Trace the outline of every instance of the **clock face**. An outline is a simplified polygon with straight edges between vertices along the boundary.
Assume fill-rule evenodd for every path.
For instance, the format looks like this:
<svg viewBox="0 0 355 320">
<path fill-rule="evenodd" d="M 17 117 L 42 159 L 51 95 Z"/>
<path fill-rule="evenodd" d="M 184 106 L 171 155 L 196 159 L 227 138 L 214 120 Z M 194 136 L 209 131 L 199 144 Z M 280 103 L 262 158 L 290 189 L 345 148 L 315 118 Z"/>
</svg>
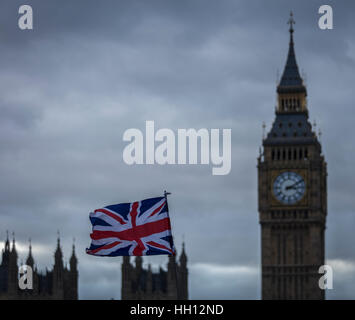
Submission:
<svg viewBox="0 0 355 320">
<path fill-rule="evenodd" d="M 275 198 L 279 201 L 284 204 L 294 204 L 303 198 L 306 190 L 305 180 L 298 174 L 294 172 L 283 172 L 274 180 L 273 187 L 273 191 Z"/>
</svg>

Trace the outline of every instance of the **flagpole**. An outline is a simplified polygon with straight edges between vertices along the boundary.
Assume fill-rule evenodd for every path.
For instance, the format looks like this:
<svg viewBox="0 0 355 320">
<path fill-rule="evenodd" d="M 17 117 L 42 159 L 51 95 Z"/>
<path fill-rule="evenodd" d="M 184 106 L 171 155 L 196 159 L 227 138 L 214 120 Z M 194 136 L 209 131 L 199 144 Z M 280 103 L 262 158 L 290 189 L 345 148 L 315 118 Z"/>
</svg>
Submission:
<svg viewBox="0 0 355 320">
<path fill-rule="evenodd" d="M 179 292 L 178 281 L 177 268 L 177 264 L 176 259 L 174 259 L 175 263 L 175 277 L 176 283 L 177 297 L 177 301 L 179 298 Z M 166 202 L 167 212 L 169 217 L 170 217 L 168 204 L 167 197 L 169 195 L 171 195 L 171 193 L 164 190 L 164 195 Z M 175 249 L 175 246 L 173 237 L 172 232 L 171 234 L 173 241 L 172 240 L 174 247 L 173 249 Z M 173 257 L 175 255 L 174 253 Z"/>
</svg>

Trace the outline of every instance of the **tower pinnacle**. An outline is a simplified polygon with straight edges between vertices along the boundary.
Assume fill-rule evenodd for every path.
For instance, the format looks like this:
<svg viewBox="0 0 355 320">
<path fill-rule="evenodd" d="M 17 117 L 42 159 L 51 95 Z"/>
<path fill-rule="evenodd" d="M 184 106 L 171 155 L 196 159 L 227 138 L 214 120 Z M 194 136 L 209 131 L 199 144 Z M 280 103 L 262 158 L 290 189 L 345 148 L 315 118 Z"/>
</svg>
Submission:
<svg viewBox="0 0 355 320">
<path fill-rule="evenodd" d="M 10 251 L 10 246 L 9 237 L 9 233 L 7 229 L 6 234 L 6 238 L 5 247 L 5 251 Z"/>
<path fill-rule="evenodd" d="M 33 267 L 34 263 L 34 260 L 32 254 L 32 250 L 31 237 L 29 240 L 29 251 L 28 256 L 26 262 L 26 264 L 32 267 Z"/>
<path fill-rule="evenodd" d="M 15 232 L 12 232 L 13 239 L 12 244 L 12 252 L 16 252 L 15 236 Z"/>
<path fill-rule="evenodd" d="M 288 23 L 290 26 L 289 33 L 290 31 L 291 38 L 292 40 L 292 35 L 294 31 L 293 26 L 295 24 L 295 20 L 293 18 L 293 13 L 291 10 L 290 14 L 290 18 L 288 22 Z"/>
<path fill-rule="evenodd" d="M 286 62 L 282 76 L 280 81 L 277 87 L 278 99 L 278 104 L 276 112 L 287 113 L 307 113 L 307 100 L 306 102 L 307 91 L 302 78 L 300 74 L 296 59 L 294 45 L 294 41 L 293 37 L 295 20 L 293 18 L 293 14 L 291 11 L 290 16 L 288 23 L 290 35 L 289 48 Z"/>
<path fill-rule="evenodd" d="M 71 271 L 76 270 L 77 258 L 76 259 L 75 248 L 75 238 L 73 238 L 72 253 L 70 260 L 70 267 Z"/>
<path fill-rule="evenodd" d="M 62 267 L 63 265 L 63 259 L 62 261 L 63 256 L 62 251 L 60 245 L 60 239 L 59 232 L 58 230 L 57 247 L 54 254 L 55 258 L 55 265 Z"/>
</svg>

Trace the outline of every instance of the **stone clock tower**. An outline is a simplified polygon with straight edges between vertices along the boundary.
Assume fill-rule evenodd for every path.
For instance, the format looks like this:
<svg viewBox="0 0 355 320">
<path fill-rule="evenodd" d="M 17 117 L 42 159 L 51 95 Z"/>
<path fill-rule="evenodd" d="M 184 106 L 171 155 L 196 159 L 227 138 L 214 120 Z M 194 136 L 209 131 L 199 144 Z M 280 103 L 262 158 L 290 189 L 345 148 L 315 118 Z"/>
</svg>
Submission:
<svg viewBox="0 0 355 320">
<path fill-rule="evenodd" d="M 326 163 L 322 154 L 320 143 L 308 119 L 307 91 L 299 72 L 295 56 L 293 36 L 293 27 L 294 21 L 291 13 L 289 50 L 285 68 L 277 89 L 278 100 L 275 119 L 271 129 L 263 140 L 263 149 L 258 161 L 258 198 L 259 218 L 261 227 L 262 289 L 262 299 L 325 299 L 324 291 L 319 288 L 318 282 L 321 276 L 318 272 L 319 267 L 324 264 L 324 234 L 326 226 L 327 204 L 327 176 Z"/>
</svg>

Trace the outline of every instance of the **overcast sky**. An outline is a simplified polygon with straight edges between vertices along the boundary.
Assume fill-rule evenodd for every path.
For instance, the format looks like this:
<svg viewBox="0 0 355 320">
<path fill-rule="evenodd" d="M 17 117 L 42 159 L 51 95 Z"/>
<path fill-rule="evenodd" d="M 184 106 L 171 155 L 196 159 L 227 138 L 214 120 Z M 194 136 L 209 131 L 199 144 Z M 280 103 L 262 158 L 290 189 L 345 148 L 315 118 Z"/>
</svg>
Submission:
<svg viewBox="0 0 355 320">
<path fill-rule="evenodd" d="M 282 72 L 287 56 L 289 36 L 287 22 L 290 10 L 294 10 L 295 26 L 295 46 L 298 65 L 306 76 L 310 117 L 321 128 L 323 149 L 328 165 L 328 215 L 326 235 L 326 260 L 334 269 L 334 289 L 326 293 L 328 298 L 355 298 L 355 250 L 354 143 L 355 139 L 354 120 L 355 29 L 354 25 L 355 3 L 351 1 L 293 1 L 287 0 L 251 1 L 156 0 L 68 1 L 50 0 L 26 1 L 34 10 L 34 31 L 20 31 L 17 25 L 18 9 L 25 2 L 16 0 L 2 0 L 0 15 L 0 240 L 5 240 L 7 230 L 15 231 L 21 261 L 27 256 L 28 237 L 32 238 L 34 257 L 41 270 L 52 266 L 57 230 L 60 230 L 65 260 L 70 257 L 73 236 L 79 261 L 79 295 L 80 299 L 97 298 L 120 298 L 120 258 L 102 258 L 85 255 L 85 249 L 90 243 L 90 226 L 88 215 L 91 210 L 110 204 L 133 201 L 161 195 L 165 188 L 173 193 L 169 199 L 173 231 L 178 251 L 184 237 L 188 256 L 190 299 L 260 299 L 260 231 L 257 208 L 257 158 L 262 139 L 262 122 L 266 121 L 268 131 L 274 118 L 277 74 Z M 136 127 L 144 131 L 146 120 L 154 120 L 156 128 L 232 128 L 232 170 L 228 176 L 213 176 L 209 165 L 127 166 L 122 159 L 124 130 Z M 334 29 L 323 31 L 318 28 L 318 8 L 323 4 L 331 4 L 334 11 Z M 155 269 L 167 262 L 167 257 L 150 257 L 145 263 L 151 262 Z"/>
</svg>

